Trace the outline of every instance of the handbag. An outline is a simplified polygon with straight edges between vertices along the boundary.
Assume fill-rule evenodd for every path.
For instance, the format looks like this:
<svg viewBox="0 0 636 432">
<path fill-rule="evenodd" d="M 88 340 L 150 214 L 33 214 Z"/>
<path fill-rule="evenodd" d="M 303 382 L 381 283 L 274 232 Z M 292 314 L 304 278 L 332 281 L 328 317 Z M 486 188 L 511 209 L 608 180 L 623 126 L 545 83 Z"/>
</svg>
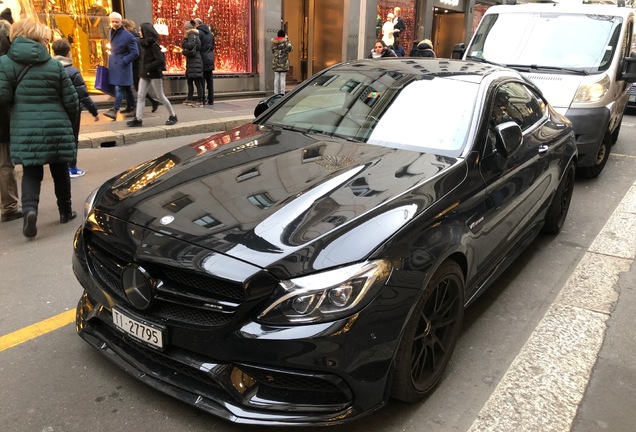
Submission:
<svg viewBox="0 0 636 432">
<path fill-rule="evenodd" d="M 109 71 L 107 67 L 98 64 L 96 75 L 94 87 L 98 90 L 102 91 L 102 92 L 111 96 L 115 96 L 115 86 L 109 83 Z"/>
<path fill-rule="evenodd" d="M 163 35 L 165 36 L 169 35 L 169 29 L 167 24 L 166 23 L 164 18 L 158 18 L 157 17 L 156 22 L 153 26 L 159 35 Z"/>
</svg>

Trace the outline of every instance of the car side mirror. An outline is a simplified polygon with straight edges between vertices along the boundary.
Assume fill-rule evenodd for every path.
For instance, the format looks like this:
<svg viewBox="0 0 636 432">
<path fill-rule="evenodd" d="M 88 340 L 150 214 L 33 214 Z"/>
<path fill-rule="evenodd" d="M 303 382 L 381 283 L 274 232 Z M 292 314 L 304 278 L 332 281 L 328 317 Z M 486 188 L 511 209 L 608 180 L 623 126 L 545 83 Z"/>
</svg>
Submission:
<svg viewBox="0 0 636 432">
<path fill-rule="evenodd" d="M 632 52 L 629 57 L 624 57 L 622 65 L 621 79 L 629 83 L 633 83 L 636 82 L 636 52 Z"/>
<path fill-rule="evenodd" d="M 254 110 L 254 117 L 258 117 L 268 109 L 277 103 L 284 96 L 281 94 L 274 94 L 274 95 L 260 101 L 256 106 Z"/>
<path fill-rule="evenodd" d="M 513 153 L 522 143 L 522 131 L 519 125 L 514 122 L 510 121 L 500 124 L 495 127 L 496 145 L 497 150 L 504 156 L 507 157 Z"/>
</svg>

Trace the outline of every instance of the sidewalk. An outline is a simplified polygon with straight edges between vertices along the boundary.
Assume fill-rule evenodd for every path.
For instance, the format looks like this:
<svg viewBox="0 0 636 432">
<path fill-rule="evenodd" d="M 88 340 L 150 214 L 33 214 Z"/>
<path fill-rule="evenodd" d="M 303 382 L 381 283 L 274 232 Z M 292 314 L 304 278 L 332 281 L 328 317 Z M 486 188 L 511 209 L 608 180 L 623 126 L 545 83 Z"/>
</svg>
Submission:
<svg viewBox="0 0 636 432">
<path fill-rule="evenodd" d="M 177 124 L 168 127 L 164 124 L 169 115 L 165 107 L 161 106 L 153 114 L 149 105 L 145 107 L 142 127 L 128 127 L 126 122 L 132 119 L 120 113 L 115 121 L 103 115 L 107 108 L 101 108 L 110 105 L 101 100 L 99 96 L 93 98 L 99 107 L 99 120 L 95 121 L 92 115 L 84 109 L 82 115 L 79 140 L 79 148 L 93 148 L 119 146 L 131 144 L 141 141 L 171 137 L 227 130 L 254 119 L 253 112 L 255 107 L 259 101 L 266 97 L 262 96 L 231 99 L 218 98 L 213 105 L 196 108 L 183 104 L 181 99 L 170 100 L 172 105 L 179 120 Z"/>
</svg>

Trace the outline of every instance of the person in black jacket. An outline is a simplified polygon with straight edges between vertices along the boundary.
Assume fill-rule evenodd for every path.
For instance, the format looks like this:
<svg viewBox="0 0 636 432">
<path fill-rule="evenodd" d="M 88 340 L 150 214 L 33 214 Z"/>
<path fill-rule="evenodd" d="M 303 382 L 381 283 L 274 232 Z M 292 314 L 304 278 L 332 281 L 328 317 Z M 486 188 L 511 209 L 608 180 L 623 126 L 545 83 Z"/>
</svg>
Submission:
<svg viewBox="0 0 636 432">
<path fill-rule="evenodd" d="M 80 103 L 93 115 L 95 121 L 99 120 L 98 108 L 90 96 L 84 80 L 79 70 L 73 64 L 72 58 L 70 58 L 71 46 L 69 42 L 65 39 L 59 39 L 52 43 L 52 47 L 54 54 L 54 58 L 62 64 L 67 74 L 70 78 L 78 94 Z M 77 159 L 75 158 L 69 165 L 69 173 L 71 178 L 83 176 L 86 172 L 77 167 Z M 79 136 L 80 122 L 78 121 L 73 124 L 73 127 L 75 136 L 76 146 L 79 144 Z"/>
<path fill-rule="evenodd" d="M 201 41 L 199 37 L 199 32 L 195 27 L 195 20 L 190 20 L 184 24 L 185 35 L 182 44 L 182 53 L 186 58 L 186 74 L 188 91 L 186 100 L 182 103 L 197 107 L 203 107 L 205 99 L 202 86 L 203 82 L 203 61 L 201 55 Z M 193 100 L 194 85 L 197 89 L 197 100 Z"/>
<path fill-rule="evenodd" d="M 163 92 L 163 72 L 166 68 L 166 62 L 165 57 L 158 43 L 159 36 L 152 24 L 147 22 L 141 24 L 139 34 L 140 38 L 141 52 L 138 93 L 137 100 L 143 100 L 150 87 L 154 94 L 166 108 L 170 114 L 169 119 L 164 123 L 167 125 L 172 125 L 176 124 L 178 120 L 175 112 L 170 102 Z M 135 119 L 127 122 L 127 126 L 137 127 L 142 125 L 143 112 L 144 106 L 137 103 Z"/>
<path fill-rule="evenodd" d="M 410 57 L 422 57 L 435 58 L 436 55 L 432 48 L 432 43 L 429 39 L 425 39 L 420 41 L 418 45 L 410 52 Z"/>
<path fill-rule="evenodd" d="M 141 57 L 142 47 L 140 43 L 140 37 L 134 21 L 127 19 L 122 19 L 122 26 L 128 31 L 135 36 L 139 52 Z M 140 77 L 139 72 L 141 60 L 139 56 L 133 63 L 133 75 L 134 87 L 138 92 L 139 86 L 139 81 Z M 127 107 L 121 112 L 126 113 L 126 117 L 134 117 L 136 114 L 136 107 L 132 105 L 127 100 Z M 156 112 L 159 105 L 159 101 L 152 97 L 151 93 L 146 93 L 146 99 L 152 104 L 152 112 Z"/>
<path fill-rule="evenodd" d="M 374 47 L 369 54 L 367 58 L 374 58 L 393 57 L 397 57 L 396 53 L 390 48 L 386 44 L 383 40 L 379 40 L 375 43 Z"/>
<path fill-rule="evenodd" d="M 214 65 L 214 60 L 215 36 L 207 25 L 206 26 L 200 18 L 196 18 L 195 22 L 197 26 L 196 28 L 199 32 L 199 37 L 201 41 L 201 54 L 203 65 L 203 82 L 207 89 L 207 105 L 213 105 L 214 97 L 213 72 L 215 68 Z"/>
</svg>

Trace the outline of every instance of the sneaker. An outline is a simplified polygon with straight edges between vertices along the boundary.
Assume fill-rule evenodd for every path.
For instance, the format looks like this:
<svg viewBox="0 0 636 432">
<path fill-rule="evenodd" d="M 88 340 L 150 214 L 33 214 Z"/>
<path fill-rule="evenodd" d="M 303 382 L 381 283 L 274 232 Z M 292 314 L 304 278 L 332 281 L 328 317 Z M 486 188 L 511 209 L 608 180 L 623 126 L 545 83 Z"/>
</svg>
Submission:
<svg viewBox="0 0 636 432">
<path fill-rule="evenodd" d="M 194 102 L 190 105 L 196 108 L 201 108 L 203 107 L 203 103 L 201 102 Z"/>
<path fill-rule="evenodd" d="M 136 107 L 128 107 L 121 111 L 121 112 L 125 114 L 132 113 L 134 113 L 136 111 Z"/>
<path fill-rule="evenodd" d="M 118 110 L 116 110 L 113 108 L 110 109 L 103 113 L 104 115 L 105 116 L 114 120 L 116 119 Z"/>
<path fill-rule="evenodd" d="M 188 99 L 186 98 L 183 102 L 184 105 L 191 105 L 196 101 L 189 99 Z"/>
<path fill-rule="evenodd" d="M 130 127 L 138 127 L 142 126 L 142 120 L 135 118 L 132 120 L 127 122 L 127 125 Z"/>
<path fill-rule="evenodd" d="M 176 115 L 174 116 L 170 116 L 168 120 L 165 123 L 165 125 L 173 125 L 177 123 L 178 121 L 178 119 Z"/>
<path fill-rule="evenodd" d="M 69 167 L 69 174 L 71 178 L 74 178 L 83 176 L 85 173 L 85 171 L 80 169 L 75 166 L 76 167 Z"/>
</svg>

